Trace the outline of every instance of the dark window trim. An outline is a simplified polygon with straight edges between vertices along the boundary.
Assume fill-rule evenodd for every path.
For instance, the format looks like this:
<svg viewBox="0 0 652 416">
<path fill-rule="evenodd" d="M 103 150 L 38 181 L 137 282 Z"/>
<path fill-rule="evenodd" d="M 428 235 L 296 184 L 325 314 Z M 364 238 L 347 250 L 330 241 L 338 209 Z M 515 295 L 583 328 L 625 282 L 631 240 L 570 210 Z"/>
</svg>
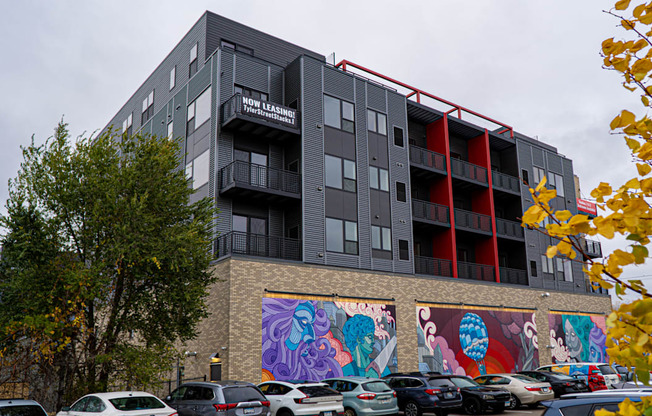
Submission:
<svg viewBox="0 0 652 416">
<path fill-rule="evenodd" d="M 355 135 L 356 127 L 355 103 L 335 96 L 330 94 L 324 93 L 323 95 L 339 101 L 340 123 L 340 128 L 327 124 L 326 123 L 325 110 L 325 106 L 323 106 L 324 116 L 324 126 L 341 131 L 351 134 Z M 353 106 L 353 114 L 354 120 L 351 120 L 344 118 L 344 113 L 343 109 L 344 103 L 345 102 Z M 343 121 L 347 121 L 352 123 L 352 131 L 343 128 Z"/>
<path fill-rule="evenodd" d="M 393 126 L 393 133 L 394 145 L 398 147 L 405 147 L 405 140 L 404 129 L 401 127 L 394 125 Z M 398 144 L 396 138 L 397 140 L 397 135 L 396 133 L 398 129 L 401 133 L 400 136 L 400 140 L 401 144 Z"/>
</svg>

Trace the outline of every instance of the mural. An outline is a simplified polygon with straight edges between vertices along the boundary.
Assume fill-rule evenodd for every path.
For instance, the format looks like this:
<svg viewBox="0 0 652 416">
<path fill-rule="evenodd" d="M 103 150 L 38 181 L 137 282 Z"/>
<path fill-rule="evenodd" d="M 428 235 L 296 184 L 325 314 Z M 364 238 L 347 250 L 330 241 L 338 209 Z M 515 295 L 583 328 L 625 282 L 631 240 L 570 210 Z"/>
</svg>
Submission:
<svg viewBox="0 0 652 416">
<path fill-rule="evenodd" d="M 608 362 L 605 345 L 606 339 L 606 326 L 605 317 L 601 315 L 589 315 L 567 314 L 550 313 L 548 317 L 550 334 L 550 343 L 553 362 L 557 363 L 566 362 Z"/>
<path fill-rule="evenodd" d="M 262 381 L 277 379 L 281 380 L 298 379 L 318 381 L 330 377 L 348 375 L 379 377 L 397 370 L 395 305 L 368 303 L 338 302 L 326 300 L 319 300 L 280 298 L 262 298 Z"/>
<path fill-rule="evenodd" d="M 513 372 L 534 369 L 539 366 L 537 331 L 533 312 L 493 310 L 471 310 L 422 306 L 417 306 L 417 328 L 419 347 L 419 366 L 421 371 L 437 371 L 443 374 L 456 374 L 473 376 L 497 372 Z"/>
</svg>

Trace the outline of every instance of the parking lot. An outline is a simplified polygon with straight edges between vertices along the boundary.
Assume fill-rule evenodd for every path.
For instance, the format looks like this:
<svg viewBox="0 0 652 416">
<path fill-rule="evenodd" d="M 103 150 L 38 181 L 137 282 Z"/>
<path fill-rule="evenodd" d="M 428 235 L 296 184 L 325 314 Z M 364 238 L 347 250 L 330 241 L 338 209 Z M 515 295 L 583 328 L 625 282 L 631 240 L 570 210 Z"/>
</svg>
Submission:
<svg viewBox="0 0 652 416">
<path fill-rule="evenodd" d="M 539 416 L 543 414 L 545 410 L 542 406 L 541 408 L 533 409 L 534 410 L 528 409 L 510 410 L 506 410 L 502 413 L 496 414 L 498 413 L 487 413 L 487 415 L 497 415 L 520 416 Z M 451 413 L 450 416 L 469 416 L 462 413 Z"/>
</svg>

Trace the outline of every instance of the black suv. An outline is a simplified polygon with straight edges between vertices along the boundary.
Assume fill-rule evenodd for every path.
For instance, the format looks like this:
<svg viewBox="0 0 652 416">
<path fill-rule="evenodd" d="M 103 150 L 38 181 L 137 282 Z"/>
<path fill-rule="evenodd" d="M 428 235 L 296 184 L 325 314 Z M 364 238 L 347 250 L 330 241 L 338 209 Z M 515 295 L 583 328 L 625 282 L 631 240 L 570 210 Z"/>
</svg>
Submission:
<svg viewBox="0 0 652 416">
<path fill-rule="evenodd" d="M 247 382 L 233 381 L 219 381 L 217 382 L 194 382 L 182 384 L 168 396 L 164 400 L 169 406 L 177 410 L 179 416 L 235 416 L 249 415 L 254 416 L 270 416 L 269 408 L 270 403 L 256 385 Z"/>
<path fill-rule="evenodd" d="M 439 415 L 445 414 L 447 410 L 458 408 L 462 405 L 462 397 L 459 388 L 452 383 L 447 376 L 443 376 L 438 373 L 425 373 L 416 372 L 412 373 L 394 373 L 383 377 L 388 383 L 391 388 L 396 392 L 399 410 L 403 411 L 405 416 L 419 416 L 424 412 L 433 412 Z"/>
<path fill-rule="evenodd" d="M 561 395 L 566 394 L 584 392 L 590 392 L 589 387 L 582 381 L 565 374 L 561 373 L 545 371 L 521 371 L 519 373 L 530 377 L 542 382 L 548 382 L 551 386 L 555 396 L 557 398 L 561 397 Z"/>
<path fill-rule="evenodd" d="M 496 412 L 502 412 L 509 403 L 510 399 L 510 392 L 504 389 L 484 386 L 479 384 L 469 377 L 465 376 L 447 375 L 446 377 L 455 385 L 460 388 L 463 400 L 462 407 L 467 414 L 474 415 L 484 413 L 489 408 Z"/>
</svg>

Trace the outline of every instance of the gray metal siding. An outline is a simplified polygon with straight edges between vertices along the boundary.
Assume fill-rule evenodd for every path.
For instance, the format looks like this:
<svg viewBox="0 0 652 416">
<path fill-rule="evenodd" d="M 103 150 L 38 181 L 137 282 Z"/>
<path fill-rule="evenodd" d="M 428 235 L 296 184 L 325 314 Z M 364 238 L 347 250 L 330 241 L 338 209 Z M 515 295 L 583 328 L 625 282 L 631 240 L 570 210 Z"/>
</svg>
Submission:
<svg viewBox="0 0 652 416">
<path fill-rule="evenodd" d="M 282 104 L 284 103 L 283 90 L 284 83 L 283 80 L 284 75 L 282 69 L 274 66 L 269 66 L 269 80 L 270 84 L 268 89 L 271 101 Z"/>
<path fill-rule="evenodd" d="M 324 91 L 328 94 L 334 95 L 348 101 L 354 101 L 354 95 L 353 97 L 354 88 L 353 83 L 354 77 L 339 70 L 329 67 L 324 67 Z"/>
<path fill-rule="evenodd" d="M 241 54 L 235 54 L 235 79 L 234 83 L 249 88 L 262 92 L 269 93 L 269 66 Z"/>
<path fill-rule="evenodd" d="M 284 78 L 285 86 L 285 100 L 284 105 L 290 105 L 294 101 L 299 99 L 301 95 L 301 87 L 302 89 L 301 80 L 301 59 L 297 59 L 289 65 L 285 70 L 285 80 Z"/>
<path fill-rule="evenodd" d="M 532 155 L 532 163 L 537 166 L 544 168 L 546 166 L 544 158 L 544 151 L 541 149 L 535 147 L 531 147 Z"/>
<path fill-rule="evenodd" d="M 358 217 L 359 259 L 360 267 L 366 269 L 372 269 L 371 236 L 370 199 L 369 176 L 369 163 L 366 114 L 367 104 L 366 89 L 365 82 L 359 79 L 355 79 L 355 93 L 356 141 L 358 178 Z"/>
<path fill-rule="evenodd" d="M 371 83 L 367 82 L 366 84 L 367 90 L 367 107 L 386 114 L 386 98 L 385 94 L 387 90 Z"/>
<path fill-rule="evenodd" d="M 189 103 L 193 101 L 210 85 L 211 81 L 211 65 L 206 65 L 189 81 L 188 86 L 188 101 Z"/>
<path fill-rule="evenodd" d="M 547 154 L 547 160 L 548 164 L 547 169 L 558 174 L 562 174 L 563 168 L 562 170 L 562 165 L 561 158 L 559 155 L 548 152 L 546 152 Z"/>
<path fill-rule="evenodd" d="M 219 53 L 219 61 L 220 67 L 217 73 L 220 77 L 219 84 L 219 96 L 215 98 L 218 100 L 220 106 L 233 95 L 233 76 L 234 64 L 233 53 L 224 50 Z M 216 152 L 216 177 L 219 182 L 219 171 L 233 161 L 233 135 L 229 132 L 225 132 L 220 129 L 217 139 Z M 230 199 L 217 196 L 216 201 L 216 205 L 219 210 L 219 219 L 217 223 L 217 230 L 222 233 L 226 233 L 231 231 L 232 223 L 232 204 Z"/>
</svg>

